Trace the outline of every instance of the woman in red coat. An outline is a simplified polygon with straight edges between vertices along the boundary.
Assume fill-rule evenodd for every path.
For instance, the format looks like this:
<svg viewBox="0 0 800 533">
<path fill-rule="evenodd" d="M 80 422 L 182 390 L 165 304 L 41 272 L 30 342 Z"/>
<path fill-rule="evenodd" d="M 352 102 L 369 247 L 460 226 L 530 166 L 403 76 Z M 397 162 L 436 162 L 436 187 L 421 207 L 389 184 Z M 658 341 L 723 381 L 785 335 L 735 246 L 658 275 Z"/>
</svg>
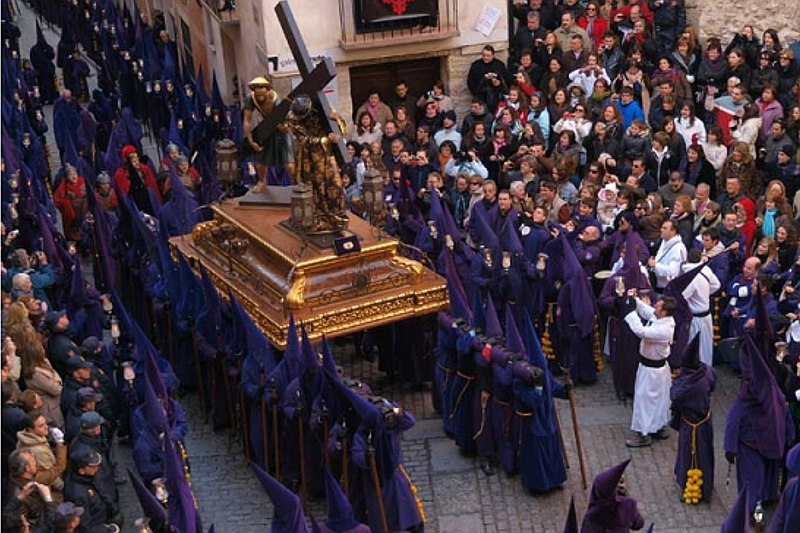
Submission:
<svg viewBox="0 0 800 533">
<path fill-rule="evenodd" d="M 146 165 L 142 165 L 135 148 L 129 144 L 122 148 L 122 166 L 115 172 L 114 181 L 122 195 L 130 195 L 140 210 L 155 216 L 162 202 L 161 194 L 153 171 Z M 150 192 L 152 192 L 158 205 L 152 205 Z"/>
<path fill-rule="evenodd" d="M 87 212 L 86 187 L 84 177 L 78 175 L 77 169 L 69 164 L 64 167 L 65 172 L 63 178 L 54 192 L 54 203 L 61 213 L 64 233 L 69 240 L 76 241 L 81 241 L 81 226 Z"/>
<path fill-rule="evenodd" d="M 598 3 L 593 0 L 586 4 L 586 13 L 578 18 L 577 23 L 580 27 L 586 31 L 594 44 L 593 48 L 596 50 L 600 49 L 603 44 L 603 39 L 604 35 L 609 28 L 608 21 L 601 15 Z"/>
</svg>

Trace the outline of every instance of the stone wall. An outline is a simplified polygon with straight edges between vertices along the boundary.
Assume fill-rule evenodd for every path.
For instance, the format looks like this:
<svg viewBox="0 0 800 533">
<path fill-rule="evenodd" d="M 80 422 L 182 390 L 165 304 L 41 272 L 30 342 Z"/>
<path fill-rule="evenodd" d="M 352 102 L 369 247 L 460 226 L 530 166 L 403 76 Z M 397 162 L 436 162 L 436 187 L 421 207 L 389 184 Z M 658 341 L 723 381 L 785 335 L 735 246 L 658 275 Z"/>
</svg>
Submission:
<svg viewBox="0 0 800 533">
<path fill-rule="evenodd" d="M 725 43 L 729 42 L 735 33 L 740 31 L 744 25 L 751 24 L 759 37 L 767 27 L 777 29 L 782 43 L 787 43 L 797 38 L 800 27 L 800 0 L 687 0 L 687 16 L 690 23 L 699 29 L 703 40 L 709 37 L 719 37 Z"/>
<path fill-rule="evenodd" d="M 458 124 L 460 124 L 465 114 L 469 112 L 472 96 L 466 85 L 467 76 L 472 63 L 480 58 L 483 45 L 463 47 L 452 51 L 446 58 L 445 64 L 448 77 L 448 86 L 450 90 L 450 95 L 453 100 L 458 119 Z M 496 58 L 506 63 L 508 56 L 507 52 L 508 42 L 501 43 L 491 43 L 496 49 Z"/>
</svg>

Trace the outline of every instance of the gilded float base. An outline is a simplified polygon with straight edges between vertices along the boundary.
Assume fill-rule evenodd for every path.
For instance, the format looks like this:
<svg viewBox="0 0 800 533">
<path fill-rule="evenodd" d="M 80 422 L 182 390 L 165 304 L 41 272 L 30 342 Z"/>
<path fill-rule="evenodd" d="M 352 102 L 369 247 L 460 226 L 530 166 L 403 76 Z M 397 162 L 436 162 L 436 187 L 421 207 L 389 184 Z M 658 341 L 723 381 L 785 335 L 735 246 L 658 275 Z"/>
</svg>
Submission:
<svg viewBox="0 0 800 533">
<path fill-rule="evenodd" d="M 320 339 L 323 334 L 331 338 L 448 308 L 448 299 L 445 280 L 416 261 L 403 256 L 397 240 L 380 234 L 378 230 L 358 217 L 350 216 L 349 228 L 343 235 L 358 238 L 360 251 L 337 255 L 332 242 L 303 237 L 285 223 L 289 218 L 289 208 L 279 206 L 259 207 L 242 205 L 237 201 L 233 201 L 213 207 L 214 219 L 195 226 L 191 235 L 175 237 L 169 241 L 173 249 L 180 250 L 196 270 L 203 265 L 225 299 L 230 289 L 269 339 L 278 348 L 285 347 L 290 313 L 298 323 L 303 322 L 312 341 Z"/>
</svg>

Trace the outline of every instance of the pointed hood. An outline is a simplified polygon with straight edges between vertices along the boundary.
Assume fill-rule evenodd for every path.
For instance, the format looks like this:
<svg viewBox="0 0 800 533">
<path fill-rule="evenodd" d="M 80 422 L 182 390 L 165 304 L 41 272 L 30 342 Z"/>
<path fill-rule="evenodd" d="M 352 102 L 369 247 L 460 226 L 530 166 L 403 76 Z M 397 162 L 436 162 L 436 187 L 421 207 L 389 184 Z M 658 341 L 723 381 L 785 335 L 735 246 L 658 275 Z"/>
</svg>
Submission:
<svg viewBox="0 0 800 533">
<path fill-rule="evenodd" d="M 497 235 L 492 229 L 488 222 L 485 212 L 481 209 L 473 209 L 470 221 L 470 229 L 474 229 L 474 233 L 478 240 L 478 244 L 484 247 L 491 249 L 494 255 L 499 253 L 501 247 L 499 239 Z"/>
<path fill-rule="evenodd" d="M 441 199 L 438 194 L 430 194 L 430 205 L 429 216 L 428 220 L 434 221 L 440 234 L 443 234 L 445 229 L 440 222 L 442 218 L 443 214 L 443 204 Z"/>
<path fill-rule="evenodd" d="M 692 318 L 692 314 L 687 301 L 683 294 L 684 291 L 705 266 L 705 262 L 700 264 L 681 274 L 670 281 L 664 289 L 664 296 L 669 296 L 675 298 L 677 305 L 676 309 L 673 315 L 676 325 L 673 342 L 670 348 L 669 363 L 671 367 L 679 366 L 679 358 L 684 352 L 686 346 L 689 340 L 689 329 Z"/>
<path fill-rule="evenodd" d="M 215 69 L 212 73 L 212 90 L 211 95 L 212 109 L 222 112 L 225 107 L 222 97 Z"/>
<path fill-rule="evenodd" d="M 50 46 L 46 39 L 42 29 L 38 20 L 37 20 L 35 24 L 36 32 L 36 44 L 40 46 Z"/>
<path fill-rule="evenodd" d="M 441 212 L 439 217 L 436 221 L 441 233 L 449 234 L 457 247 L 462 247 L 463 239 L 460 231 L 446 203 L 439 202 L 441 205 Z M 433 214 L 431 212 L 431 218 L 433 218 Z"/>
<path fill-rule="evenodd" d="M 323 334 L 322 343 L 322 366 L 324 370 L 331 373 L 338 378 L 338 368 L 337 370 L 335 359 L 326 336 Z"/>
<path fill-rule="evenodd" d="M 341 383 L 341 378 L 331 349 L 326 337 L 324 334 L 321 342 L 322 366 L 318 383 L 319 387 L 317 397 L 314 399 L 315 409 L 322 411 L 327 409 L 333 418 L 338 418 L 342 412 L 342 400 L 341 395 L 337 394 L 334 386 L 329 383 L 329 378 Z M 331 377 L 325 377 L 327 373 Z"/>
<path fill-rule="evenodd" d="M 197 334 L 210 344 L 218 348 L 220 347 L 219 337 L 222 327 L 222 314 L 223 302 L 205 267 L 200 262 L 200 285 L 202 289 L 202 305 L 197 315 L 195 322 L 195 330 Z"/>
<path fill-rule="evenodd" d="M 548 261 L 547 270 L 549 277 L 553 275 L 552 281 L 561 278 L 564 284 L 569 286 L 569 302 L 563 302 L 569 306 L 578 326 L 582 338 L 591 334 L 593 330 L 596 306 L 594 293 L 582 267 L 579 262 L 572 247 L 563 232 L 558 237 L 546 245 L 545 251 L 551 257 Z"/>
<path fill-rule="evenodd" d="M 616 276 L 622 276 L 627 289 L 635 288 L 638 289 L 647 289 L 651 288 L 648 277 L 641 271 L 641 264 L 639 260 L 640 254 L 639 246 L 641 245 L 641 241 L 637 233 L 633 231 L 627 231 L 625 241 L 625 255 L 622 268 L 616 274 Z M 603 287 L 601 298 L 611 296 L 615 290 L 615 281 L 613 277 L 606 281 Z"/>
<path fill-rule="evenodd" d="M 749 523 L 748 500 L 748 488 L 746 484 L 740 491 L 734 504 L 731 508 L 728 515 L 721 526 L 720 533 L 750 533 Z"/>
<path fill-rule="evenodd" d="M 319 361 L 315 350 L 310 340 L 306 330 L 305 324 L 301 324 L 300 331 L 301 329 L 301 357 L 303 373 L 314 371 L 319 369 Z"/>
<path fill-rule="evenodd" d="M 294 315 L 290 314 L 288 327 L 286 347 L 283 358 L 287 367 L 288 379 L 290 380 L 300 377 L 302 370 L 302 357 L 301 348 L 295 323 Z"/>
<path fill-rule="evenodd" d="M 575 496 L 571 497 L 570 505 L 564 527 L 563 533 L 578 533 L 578 525 L 575 506 L 574 497 Z"/>
<path fill-rule="evenodd" d="M 182 153 L 188 156 L 191 152 L 185 144 L 178 128 L 178 118 L 183 118 L 184 122 L 184 128 L 187 128 L 186 118 L 178 117 L 176 109 L 172 111 L 170 120 L 168 134 L 168 141 L 177 145 Z M 181 98 L 185 100 L 185 96 Z"/>
<path fill-rule="evenodd" d="M 761 354 L 769 360 L 774 361 L 771 355 L 777 337 L 767 312 L 764 297 L 759 289 L 755 295 L 754 301 L 756 309 L 755 318 L 755 332 L 754 336 Z"/>
<path fill-rule="evenodd" d="M 695 335 L 686 348 L 681 358 L 681 369 L 695 370 L 700 368 L 700 335 Z"/>
<path fill-rule="evenodd" d="M 195 83 L 196 103 L 196 111 L 198 114 L 198 119 L 201 115 L 200 114 L 209 100 L 206 90 L 206 85 L 204 73 L 202 65 L 200 65 Z"/>
<path fill-rule="evenodd" d="M 250 357 L 254 359 L 267 375 L 275 368 L 276 364 L 274 353 L 268 340 L 239 302 L 231 291 L 230 297 L 233 326 L 232 342 L 228 347 L 236 357 Z"/>
<path fill-rule="evenodd" d="M 82 159 L 78 154 L 77 150 L 74 143 L 74 140 L 71 135 L 65 135 L 63 139 L 63 162 L 66 166 L 67 164 L 74 167 L 80 176 L 85 176 L 82 167 L 86 165 L 84 160 L 82 165 Z M 66 176 L 59 172 L 63 180 Z M 56 182 L 56 187 L 59 185 Z"/>
<path fill-rule="evenodd" d="M 170 80 L 174 80 L 177 78 L 176 61 L 172 54 L 172 50 L 168 45 L 164 50 L 164 56 L 162 68 L 162 71 L 165 81 Z"/>
<path fill-rule="evenodd" d="M 134 350 L 138 353 L 143 366 L 143 371 L 145 379 L 150 383 L 156 395 L 161 401 L 165 407 L 169 399 L 168 389 L 161 374 L 157 361 L 157 356 L 154 349 L 147 338 L 147 345 L 142 341 L 143 333 L 137 325 L 133 329 L 135 346 Z"/>
<path fill-rule="evenodd" d="M 178 104 L 174 110 L 177 114 L 177 118 L 182 118 L 184 121 L 184 129 L 187 125 L 187 122 L 196 119 L 195 110 L 193 106 L 193 102 L 186 93 L 184 87 L 182 86 L 175 88 L 178 96 Z M 193 82 L 187 83 L 193 92 L 195 91 Z"/>
<path fill-rule="evenodd" d="M 251 461 L 251 466 L 261 484 L 274 506 L 274 510 L 270 533 L 309 533 L 306 524 L 300 498 L 263 470 L 256 464 Z"/>
<path fill-rule="evenodd" d="M 131 107 L 124 107 L 121 111 L 119 121 L 117 127 L 119 131 L 120 138 L 124 144 L 128 144 L 133 145 L 140 156 L 144 155 L 142 140 L 144 133 L 141 120 L 136 117 Z"/>
<path fill-rule="evenodd" d="M 764 358 L 760 353 L 752 336 L 746 334 L 739 356 L 742 380 L 737 399 L 742 405 L 747 416 L 754 427 L 755 447 L 763 456 L 773 459 L 782 459 L 785 448 L 786 424 L 786 408 L 784 396 Z"/>
<path fill-rule="evenodd" d="M 445 266 L 446 276 L 450 305 L 450 313 L 455 318 L 460 318 L 464 320 L 468 323 L 472 320 L 472 312 L 469 306 L 466 294 L 458 274 L 453 258 L 453 254 L 448 248 L 444 248 L 443 253 L 445 260 Z"/>
<path fill-rule="evenodd" d="M 617 495 L 617 486 L 625 470 L 630 462 L 630 458 L 598 474 L 595 478 L 592 486 L 590 498 L 590 506 L 594 503 L 601 503 L 615 500 Z"/>
<path fill-rule="evenodd" d="M 103 163 L 107 172 L 112 176 L 122 165 L 122 160 L 120 156 L 123 144 L 118 133 L 118 128 L 113 128 L 108 138 L 107 149 L 103 159 Z"/>
<path fill-rule="evenodd" d="M 195 275 L 185 256 L 178 250 L 178 271 L 181 297 L 175 306 L 176 313 L 182 318 L 190 321 L 193 317 L 197 317 L 201 310 L 203 305 L 203 289 Z"/>
<path fill-rule="evenodd" d="M 344 405 L 349 404 L 353 409 L 360 420 L 359 424 L 362 424 L 369 428 L 374 427 L 378 422 L 381 417 L 378 408 L 361 395 L 355 390 L 346 386 L 336 375 L 331 375 L 329 371 L 325 371 L 326 381 L 333 387 L 337 394 L 342 400 Z"/>
<path fill-rule="evenodd" d="M 511 252 L 514 255 L 523 255 L 523 247 L 517 230 L 514 224 L 510 223 L 504 224 L 500 235 L 499 236 L 500 244 L 503 251 Z"/>
<path fill-rule="evenodd" d="M 533 365 L 543 369 L 549 377 L 548 364 L 547 359 L 543 352 L 539 339 L 527 310 L 523 308 L 522 321 L 522 325 L 521 329 L 526 348 L 525 351 L 528 361 Z"/>
<path fill-rule="evenodd" d="M 494 338 L 499 340 L 503 338 L 503 331 L 493 302 L 493 298 L 491 296 L 486 298 L 486 325 L 485 332 L 487 337 Z"/>
<path fill-rule="evenodd" d="M 245 358 L 248 354 L 247 344 L 248 340 L 248 322 L 249 316 L 241 305 L 231 287 L 228 288 L 228 297 L 230 304 L 230 308 L 232 327 L 232 331 L 226 347 L 226 350 L 237 359 Z"/>
<path fill-rule="evenodd" d="M 93 289 L 92 285 L 87 283 L 81 265 L 76 257 L 71 265 L 67 265 L 71 276 L 71 280 L 68 298 L 67 297 L 66 307 L 69 317 L 74 320 L 75 316 L 85 306 L 89 303 L 88 290 Z"/>
<path fill-rule="evenodd" d="M 341 487 L 327 468 L 325 471 L 325 482 L 328 517 L 326 524 L 329 528 L 337 532 L 343 532 L 355 528 L 361 524 L 355 519 L 352 507 Z"/>
<path fill-rule="evenodd" d="M 112 252 L 112 242 L 114 238 L 114 229 L 110 216 L 97 201 L 93 188 L 87 186 L 87 203 L 89 211 L 94 217 L 93 233 L 90 237 L 94 239 L 97 262 L 97 270 L 95 276 L 95 287 L 102 292 L 111 292 L 117 285 L 116 280 L 117 276 L 116 261 Z"/>
<path fill-rule="evenodd" d="M 510 303 L 506 303 L 505 312 L 505 344 L 508 349 L 514 352 L 521 354 L 527 359 L 526 347 L 516 323 L 515 314 Z"/>
<path fill-rule="evenodd" d="M 310 402 L 314 401 L 320 391 L 321 370 L 317 353 L 309 338 L 304 325 L 301 325 L 301 338 L 302 372 L 300 379 L 302 385 L 304 397 Z M 307 411 L 303 415 L 311 413 Z"/>
<path fill-rule="evenodd" d="M 476 284 L 473 287 L 471 302 L 472 316 L 472 322 L 469 324 L 474 328 L 485 332 L 486 330 L 487 322 L 486 309 L 483 298 L 481 294 L 480 289 Z"/>
<path fill-rule="evenodd" d="M 145 373 L 145 379 L 142 380 L 142 388 L 144 392 L 144 397 L 141 409 L 148 428 L 152 429 L 156 435 L 163 434 L 168 438 L 170 427 L 164 405 L 157 395 L 151 382 Z"/>
<path fill-rule="evenodd" d="M 197 169 L 201 176 L 199 191 L 199 204 L 204 205 L 219 201 L 223 193 L 217 175 L 216 167 L 210 164 L 208 160 L 201 149 L 197 154 L 195 162 Z M 211 218 L 210 213 L 205 217 Z"/>
</svg>

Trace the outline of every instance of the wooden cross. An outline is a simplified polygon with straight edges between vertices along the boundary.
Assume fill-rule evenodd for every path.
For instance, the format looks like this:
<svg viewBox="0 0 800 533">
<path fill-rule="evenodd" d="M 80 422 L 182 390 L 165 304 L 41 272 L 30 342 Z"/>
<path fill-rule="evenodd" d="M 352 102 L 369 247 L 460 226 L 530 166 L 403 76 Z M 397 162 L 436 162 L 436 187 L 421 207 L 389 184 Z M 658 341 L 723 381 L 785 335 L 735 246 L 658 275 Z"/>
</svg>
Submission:
<svg viewBox="0 0 800 533">
<path fill-rule="evenodd" d="M 266 132 L 271 136 L 276 133 L 278 124 L 284 121 L 290 109 L 293 99 L 299 95 L 307 95 L 313 100 L 319 102 L 324 116 L 323 124 L 327 124 L 328 131 L 340 134 L 341 138 L 337 144 L 333 145 L 335 155 L 340 165 L 349 162 L 350 158 L 346 148 L 343 133 L 340 129 L 338 123 L 329 117 L 333 109 L 322 89 L 337 75 L 332 61 L 328 56 L 314 68 L 311 58 L 287 0 L 283 0 L 275 6 L 275 11 L 301 75 L 302 81 L 264 120 Z"/>
</svg>

